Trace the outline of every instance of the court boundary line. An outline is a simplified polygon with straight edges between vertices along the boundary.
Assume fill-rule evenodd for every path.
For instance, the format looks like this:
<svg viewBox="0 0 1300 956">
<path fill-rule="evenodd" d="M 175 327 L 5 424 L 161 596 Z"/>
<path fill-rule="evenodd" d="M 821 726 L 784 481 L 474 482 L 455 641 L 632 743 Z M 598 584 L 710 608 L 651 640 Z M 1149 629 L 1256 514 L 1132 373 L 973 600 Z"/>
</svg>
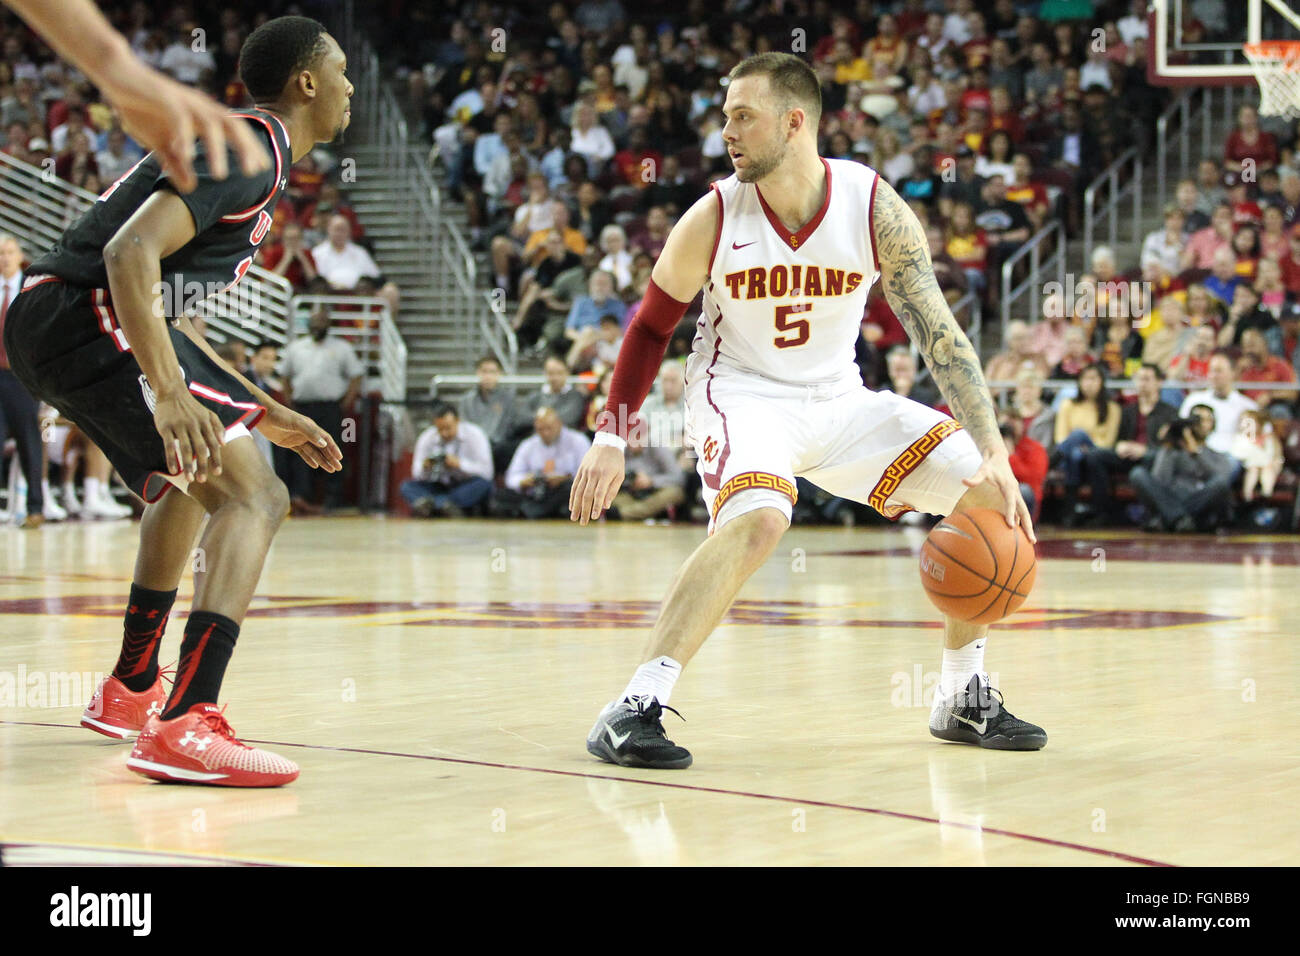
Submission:
<svg viewBox="0 0 1300 956">
<path fill-rule="evenodd" d="M 693 792 L 708 793 L 859 813 L 987 833 L 1064 849 L 1074 850 L 1150 867 L 1172 867 L 1178 865 L 1112 850 L 999 828 L 982 826 L 893 810 L 771 794 L 650 779 L 633 778 L 580 771 L 512 764 L 466 758 L 376 750 L 359 748 L 241 738 L 247 743 L 279 747 L 432 761 L 495 769 L 510 770 L 586 779 L 600 779 Z M 42 722 L 0 720 L 1 725 L 44 727 L 81 730 L 79 725 Z"/>
<path fill-rule="evenodd" d="M 17 838 L 0 838 L 0 853 L 7 850 L 37 849 L 72 850 L 130 854 L 138 856 L 155 856 L 172 858 L 173 862 L 156 862 L 49 863 L 31 864 L 6 862 L 5 867 L 24 868 L 43 868 L 75 866 L 79 868 L 154 867 L 179 866 L 178 861 L 188 861 L 203 864 L 227 864 L 233 867 L 266 868 L 282 868 L 288 866 L 312 866 L 321 864 L 307 863 L 291 863 L 177 851 L 118 846 L 111 844 L 73 843 Z"/>
</svg>

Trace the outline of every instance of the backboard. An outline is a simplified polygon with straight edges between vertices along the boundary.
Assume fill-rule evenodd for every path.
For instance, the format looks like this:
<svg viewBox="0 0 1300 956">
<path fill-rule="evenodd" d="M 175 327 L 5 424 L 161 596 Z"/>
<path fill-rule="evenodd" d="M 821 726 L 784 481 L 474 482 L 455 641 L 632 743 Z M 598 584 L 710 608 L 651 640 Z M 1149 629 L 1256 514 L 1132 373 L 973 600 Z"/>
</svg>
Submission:
<svg viewBox="0 0 1300 956">
<path fill-rule="evenodd" d="M 1148 20 L 1148 75 L 1151 83 L 1172 86 L 1245 85 L 1255 84 L 1255 74 L 1243 51 L 1245 43 L 1272 40 L 1300 41 L 1300 13 L 1285 0 L 1152 0 Z M 1290 1 L 1300 6 L 1300 0 Z"/>
</svg>

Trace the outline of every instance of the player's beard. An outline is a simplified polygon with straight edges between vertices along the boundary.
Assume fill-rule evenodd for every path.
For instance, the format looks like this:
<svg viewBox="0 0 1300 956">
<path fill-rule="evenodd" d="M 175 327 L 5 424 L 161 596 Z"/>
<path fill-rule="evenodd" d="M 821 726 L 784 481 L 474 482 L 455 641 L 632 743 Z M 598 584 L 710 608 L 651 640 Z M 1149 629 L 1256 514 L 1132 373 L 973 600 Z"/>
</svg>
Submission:
<svg viewBox="0 0 1300 956">
<path fill-rule="evenodd" d="M 786 155 L 788 144 L 783 141 L 773 146 L 770 150 L 760 156 L 749 152 L 743 153 L 747 163 L 745 167 L 736 169 L 736 174 L 739 181 L 748 183 L 757 182 L 766 177 L 781 165 Z"/>
</svg>

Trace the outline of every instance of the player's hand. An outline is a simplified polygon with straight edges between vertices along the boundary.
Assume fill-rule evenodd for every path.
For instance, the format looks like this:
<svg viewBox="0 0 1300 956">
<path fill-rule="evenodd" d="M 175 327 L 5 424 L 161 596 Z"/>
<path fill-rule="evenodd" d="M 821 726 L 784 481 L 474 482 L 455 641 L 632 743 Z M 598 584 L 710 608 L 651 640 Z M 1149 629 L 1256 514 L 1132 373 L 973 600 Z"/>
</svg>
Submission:
<svg viewBox="0 0 1300 956">
<path fill-rule="evenodd" d="M 992 483 L 1001 494 L 1004 500 L 1004 515 L 1009 526 L 1014 528 L 1018 524 L 1022 524 L 1031 543 L 1037 541 L 1029 512 L 1019 488 L 1019 483 L 1013 475 L 1007 454 L 986 453 L 983 462 L 977 472 L 969 478 L 963 479 L 963 483 L 968 487 L 974 487 L 987 481 Z"/>
<path fill-rule="evenodd" d="M 585 455 L 572 484 L 569 506 L 572 519 L 583 525 L 598 518 L 612 503 L 624 480 L 624 452 L 619 448 L 603 445 L 593 445 Z"/>
<path fill-rule="evenodd" d="M 340 471 L 342 466 L 342 454 L 334 440 L 326 431 L 309 418 L 277 403 L 270 408 L 256 427 L 267 439 L 278 446 L 294 451 L 311 467 L 321 469 L 331 473 Z"/>
<path fill-rule="evenodd" d="M 131 58 L 113 71 L 111 82 L 103 88 L 104 97 L 119 111 L 124 129 L 146 149 L 155 151 L 179 191 L 190 192 L 198 184 L 193 164 L 196 137 L 203 141 L 213 177 L 219 180 L 227 177 L 227 144 L 234 149 L 244 174 L 250 176 L 270 168 L 270 158 L 246 120 L 237 117 L 209 97 Z"/>
<path fill-rule="evenodd" d="M 188 390 L 177 389 L 166 396 L 159 396 L 155 401 L 154 422 L 163 442 L 165 458 L 169 474 L 182 475 L 191 481 L 204 482 L 209 475 L 221 475 L 221 454 L 225 428 L 219 417 L 193 397 Z"/>
</svg>

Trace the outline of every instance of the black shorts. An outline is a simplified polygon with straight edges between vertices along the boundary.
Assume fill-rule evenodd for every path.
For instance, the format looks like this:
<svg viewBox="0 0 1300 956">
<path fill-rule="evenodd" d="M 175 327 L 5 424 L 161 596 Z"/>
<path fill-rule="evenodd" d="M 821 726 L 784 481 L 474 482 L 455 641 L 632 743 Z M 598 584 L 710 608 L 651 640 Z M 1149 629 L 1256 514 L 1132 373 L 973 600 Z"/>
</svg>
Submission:
<svg viewBox="0 0 1300 956">
<path fill-rule="evenodd" d="M 6 314 L 4 342 L 13 372 L 30 392 L 74 423 L 100 448 L 131 489 L 147 501 L 157 501 L 170 486 L 164 447 L 153 418 L 154 395 L 121 330 L 106 290 L 74 286 L 54 278 L 28 277 Z M 191 394 L 219 417 L 226 429 L 227 440 L 254 426 L 266 411 L 239 382 L 177 328 L 169 327 L 172 343 Z"/>
</svg>

